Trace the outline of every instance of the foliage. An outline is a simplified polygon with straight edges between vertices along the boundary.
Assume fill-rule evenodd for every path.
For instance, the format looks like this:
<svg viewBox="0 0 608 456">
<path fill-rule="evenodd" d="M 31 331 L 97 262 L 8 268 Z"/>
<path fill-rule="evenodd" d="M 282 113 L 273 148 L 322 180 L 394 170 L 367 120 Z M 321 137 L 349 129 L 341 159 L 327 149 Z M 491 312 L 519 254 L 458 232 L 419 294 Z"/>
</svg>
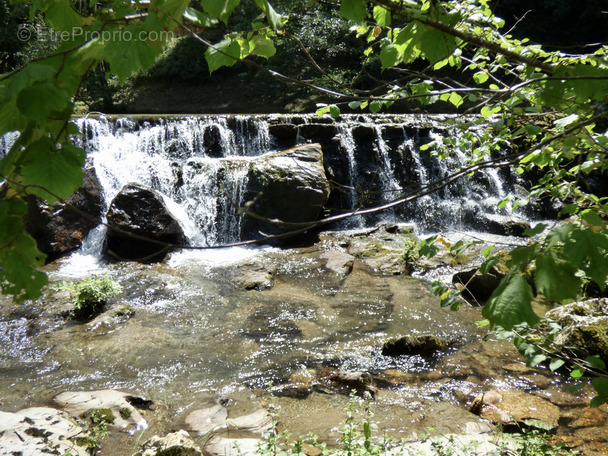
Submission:
<svg viewBox="0 0 608 456">
<path fill-rule="evenodd" d="M 98 453 L 99 451 L 102 440 L 106 438 L 108 434 L 107 426 L 115 421 L 115 417 L 111 410 L 101 408 L 103 409 L 95 409 L 88 413 L 83 414 L 82 418 L 84 419 L 89 418 L 91 423 L 88 428 L 88 435 L 83 438 L 78 438 L 76 442 L 79 446 L 83 446 L 87 448 L 88 452 L 93 455 Z"/>
<path fill-rule="evenodd" d="M 340 439 L 336 447 L 329 446 L 324 442 L 319 442 L 319 437 L 312 433 L 292 439 L 290 430 L 278 432 L 277 427 L 280 416 L 271 399 L 269 413 L 272 420 L 272 426 L 264 436 L 264 441 L 259 444 L 256 453 L 261 456 L 291 456 L 315 453 L 325 456 L 351 456 L 362 455 L 379 456 L 389 454 L 408 456 L 466 456 L 510 454 L 524 456 L 573 456 L 580 453 L 568 449 L 564 443 L 552 444 L 547 426 L 539 422 L 534 422 L 534 428 L 522 429 L 521 433 L 507 434 L 497 444 L 496 449 L 491 451 L 480 442 L 461 442 L 457 435 L 435 436 L 435 430 L 431 429 L 420 436 L 420 444 L 428 443 L 429 453 L 409 442 L 399 441 L 384 435 L 379 438 L 374 434 L 378 427 L 373 420 L 373 413 L 370 409 L 370 397 L 359 397 L 354 390 L 346 407 L 346 419 L 340 423 L 338 429 Z M 512 439 L 517 442 L 517 449 L 511 449 L 507 442 Z"/>
<path fill-rule="evenodd" d="M 122 287 L 115 281 L 107 277 L 90 276 L 79 282 L 69 284 L 64 282 L 59 284 L 58 288 L 66 290 L 70 292 L 72 296 L 72 300 L 75 306 L 74 311 L 76 318 L 81 319 L 88 319 L 100 313 L 103 309 L 108 299 L 122 291 Z"/>
</svg>

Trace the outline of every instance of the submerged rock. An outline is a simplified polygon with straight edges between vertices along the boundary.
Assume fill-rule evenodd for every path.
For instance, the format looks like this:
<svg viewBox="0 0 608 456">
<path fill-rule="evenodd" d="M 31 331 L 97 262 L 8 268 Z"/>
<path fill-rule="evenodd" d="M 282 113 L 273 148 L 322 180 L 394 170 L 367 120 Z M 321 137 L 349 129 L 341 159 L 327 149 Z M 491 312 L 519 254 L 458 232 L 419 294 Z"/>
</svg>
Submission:
<svg viewBox="0 0 608 456">
<path fill-rule="evenodd" d="M 597 354 L 604 362 L 608 364 L 608 298 L 597 298 L 590 300 L 572 303 L 560 306 L 547 312 L 545 317 L 555 320 L 563 329 L 555 338 L 553 342 L 557 345 L 582 358 Z"/>
<path fill-rule="evenodd" d="M 119 193 L 111 203 L 107 216 L 109 229 L 108 231 L 106 248 L 109 255 L 123 259 L 149 261 L 162 261 L 169 248 L 161 243 L 168 243 L 174 245 L 184 245 L 188 242 L 182 228 L 177 220 L 171 213 L 165 204 L 162 197 L 158 192 L 143 187 L 137 184 L 127 184 Z M 122 231 L 112 230 L 112 226 Z M 135 237 L 130 234 L 145 238 Z"/>
<path fill-rule="evenodd" d="M 101 185 L 93 168 L 87 168 L 84 173 L 83 186 L 63 202 L 59 202 L 53 205 L 49 205 L 41 198 L 34 195 L 28 195 L 28 212 L 25 218 L 26 229 L 34 238 L 40 251 L 48 255 L 47 261 L 51 261 L 80 247 L 90 231 L 101 223 L 101 219 L 104 203 Z"/>
<path fill-rule="evenodd" d="M 79 456 L 85 456 L 89 455 L 87 448 L 76 444 L 72 439 L 87 438 L 88 432 L 66 413 L 52 408 L 42 407 L 36 407 L 18 411 L 14 413 L 0 412 L 0 455 L 40 456 L 52 454 Z"/>
<path fill-rule="evenodd" d="M 526 422 L 530 422 L 539 421 L 551 427 L 557 427 L 560 416 L 560 411 L 559 407 L 544 399 L 519 390 L 512 390 L 500 391 L 492 390 L 478 396 L 473 402 L 471 406 L 471 412 L 494 423 L 503 425 L 504 426 L 515 425 L 519 428 L 522 426 L 527 426 Z"/>
<path fill-rule="evenodd" d="M 417 335 L 415 336 L 405 336 L 400 338 L 387 341 L 382 348 L 382 355 L 387 356 L 414 355 L 430 355 L 438 351 L 446 350 L 453 342 L 447 339 L 438 336 L 430 335 Z"/>
<path fill-rule="evenodd" d="M 184 429 L 180 431 L 168 434 L 164 437 L 154 436 L 142 444 L 134 456 L 203 456 L 203 451 Z"/>
<path fill-rule="evenodd" d="M 246 264 L 239 268 L 233 280 L 236 285 L 247 290 L 257 290 L 259 291 L 268 289 L 273 287 L 274 279 L 277 269 L 277 265 Z"/>
<path fill-rule="evenodd" d="M 352 271 L 355 258 L 351 255 L 337 250 L 329 250 L 320 254 L 319 258 L 326 261 L 325 267 L 333 273 L 339 276 L 346 276 Z"/>
</svg>

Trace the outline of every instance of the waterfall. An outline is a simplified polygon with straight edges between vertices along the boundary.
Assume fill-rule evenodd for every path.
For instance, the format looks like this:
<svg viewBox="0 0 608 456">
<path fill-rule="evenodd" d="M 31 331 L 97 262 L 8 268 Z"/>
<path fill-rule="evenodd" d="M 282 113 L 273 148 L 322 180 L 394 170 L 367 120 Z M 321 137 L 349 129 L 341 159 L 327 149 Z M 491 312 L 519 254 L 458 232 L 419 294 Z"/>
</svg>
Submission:
<svg viewBox="0 0 608 456">
<path fill-rule="evenodd" d="M 313 115 L 223 115 L 134 118 L 103 117 L 74 119 L 83 134 L 74 141 L 86 150 L 89 162 L 93 165 L 104 190 L 106 209 L 124 185 L 134 182 L 161 192 L 167 205 L 180 221 L 192 245 L 216 245 L 241 240 L 242 220 L 238 210 L 244 203 L 247 181 L 247 161 L 264 153 L 284 149 L 307 142 L 318 142 L 322 145 L 326 174 L 336 185 L 326 206 L 335 214 L 386 203 L 460 169 L 466 162 L 466 154 L 457 149 L 446 159 L 441 160 L 429 150 L 421 150 L 420 145 L 432 142 L 441 144 L 445 136 L 456 134 L 443 125 L 440 117 L 373 115 L 345 115 L 338 121 Z M 387 220 L 415 223 L 424 230 L 479 228 L 475 224 L 481 213 L 498 213 L 497 202 L 513 191 L 513 183 L 506 173 L 490 169 L 476 174 L 383 214 L 346 220 L 339 228 L 352 228 Z M 82 251 L 93 252 L 103 244 L 104 229 L 93 230 Z M 0 156 L 6 153 L 17 138 L 18 133 L 8 133 L 0 139 Z"/>
</svg>

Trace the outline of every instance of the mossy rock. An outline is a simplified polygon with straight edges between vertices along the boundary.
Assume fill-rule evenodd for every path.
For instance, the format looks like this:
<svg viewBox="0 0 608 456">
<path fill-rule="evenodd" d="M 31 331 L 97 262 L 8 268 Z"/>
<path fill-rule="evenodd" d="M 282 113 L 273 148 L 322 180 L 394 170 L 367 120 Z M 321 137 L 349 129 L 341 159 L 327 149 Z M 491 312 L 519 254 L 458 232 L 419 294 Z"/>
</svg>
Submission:
<svg viewBox="0 0 608 456">
<path fill-rule="evenodd" d="M 598 355 L 608 365 L 608 298 L 598 298 L 564 305 L 547 312 L 545 316 L 556 321 L 563 329 L 554 340 L 555 344 L 582 358 L 594 355 Z"/>
<path fill-rule="evenodd" d="M 416 355 L 428 356 L 438 351 L 446 350 L 453 342 L 440 336 L 430 335 L 417 335 L 415 336 L 405 336 L 398 339 L 393 339 L 386 342 L 382 348 L 382 355 L 387 356 Z"/>
</svg>

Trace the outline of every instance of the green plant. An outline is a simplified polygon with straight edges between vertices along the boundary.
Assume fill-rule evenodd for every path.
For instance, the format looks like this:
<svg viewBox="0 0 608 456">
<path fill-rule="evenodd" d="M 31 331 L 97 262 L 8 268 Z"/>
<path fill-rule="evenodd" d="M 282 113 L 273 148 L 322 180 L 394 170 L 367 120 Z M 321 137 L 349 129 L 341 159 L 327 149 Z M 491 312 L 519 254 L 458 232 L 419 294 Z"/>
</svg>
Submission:
<svg viewBox="0 0 608 456">
<path fill-rule="evenodd" d="M 103 309 L 110 297 L 120 293 L 123 287 L 111 278 L 105 277 L 90 276 L 78 282 L 72 283 L 61 282 L 56 288 L 66 290 L 70 292 L 74 306 L 74 314 L 77 319 L 88 319 L 100 313 Z"/>
<path fill-rule="evenodd" d="M 420 246 L 416 239 L 409 238 L 404 242 L 403 261 L 407 266 L 413 266 L 417 263 L 419 256 L 419 252 Z"/>
<path fill-rule="evenodd" d="M 517 455 L 521 456 L 573 456 L 581 453 L 578 451 L 569 449 L 565 443 L 555 443 L 551 442 L 551 433 L 552 428 L 544 423 L 536 421 L 527 421 L 523 424 L 527 425 L 522 428 L 520 433 L 512 434 L 513 437 L 518 443 Z"/>
<path fill-rule="evenodd" d="M 75 443 L 82 447 L 86 447 L 88 452 L 93 455 L 98 453 L 102 440 L 106 438 L 108 434 L 107 426 L 115 421 L 115 417 L 112 411 L 109 409 L 100 408 L 102 409 L 95 409 L 89 412 L 85 412 L 80 417 L 84 419 L 89 418 L 91 424 L 88 426 L 88 436 L 81 438 L 77 438 Z"/>
</svg>

